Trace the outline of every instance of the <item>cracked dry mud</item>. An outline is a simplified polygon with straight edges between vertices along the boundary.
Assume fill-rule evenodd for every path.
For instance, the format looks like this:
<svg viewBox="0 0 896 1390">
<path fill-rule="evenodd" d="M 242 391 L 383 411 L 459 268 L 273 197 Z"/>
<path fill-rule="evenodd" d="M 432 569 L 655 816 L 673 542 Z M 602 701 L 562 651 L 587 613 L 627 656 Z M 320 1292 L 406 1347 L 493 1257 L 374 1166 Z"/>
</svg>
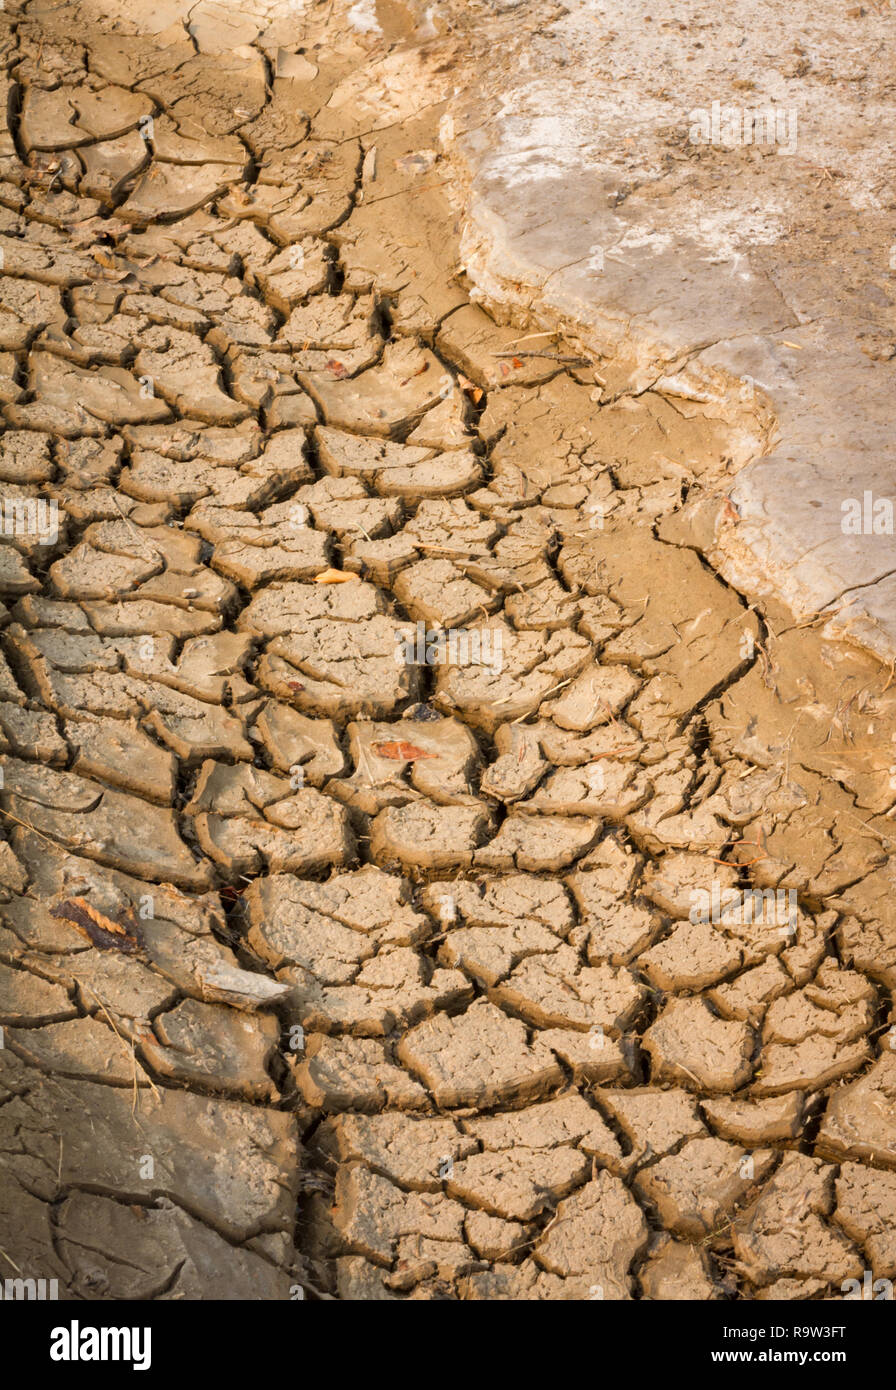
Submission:
<svg viewBox="0 0 896 1390">
<path fill-rule="evenodd" d="M 370 55 L 400 73 L 401 33 L 368 36 L 324 4 L 214 52 L 179 22 L 154 38 L 76 7 L 7 3 L 1 17 L 9 121 L 0 153 L 2 477 L 5 498 L 55 500 L 60 526 L 52 545 L 15 533 L 0 547 L 3 842 L 0 846 L 0 1269 L 59 1280 L 66 1299 L 807 1299 L 839 1297 L 843 1279 L 896 1277 L 896 915 L 891 857 L 896 686 L 873 661 L 770 608 L 755 612 L 698 557 L 700 501 L 723 495 L 736 465 L 724 422 L 651 393 L 604 399 L 587 367 L 511 354 L 526 330 L 497 326 L 468 298 L 453 259 L 457 228 L 433 163 L 445 43 L 414 50 L 433 91 L 374 121 L 355 79 Z M 472 633 L 500 662 L 409 664 L 396 657 L 396 632 L 413 643 L 421 625 Z M 791 908 L 737 913 L 742 889 L 793 892 Z M 693 909 L 713 896 L 727 907 L 719 923 Z"/>
</svg>

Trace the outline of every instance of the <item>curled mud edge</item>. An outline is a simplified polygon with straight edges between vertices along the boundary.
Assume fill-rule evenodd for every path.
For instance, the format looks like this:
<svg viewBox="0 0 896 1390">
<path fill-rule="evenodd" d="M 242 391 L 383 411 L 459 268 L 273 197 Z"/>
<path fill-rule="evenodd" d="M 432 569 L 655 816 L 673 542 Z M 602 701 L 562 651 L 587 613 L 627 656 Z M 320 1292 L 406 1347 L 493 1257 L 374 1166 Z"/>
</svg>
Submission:
<svg viewBox="0 0 896 1390">
<path fill-rule="evenodd" d="M 463 39 L 450 36 L 407 49 L 407 28 L 357 29 L 347 4 L 312 6 L 302 24 L 230 11 L 233 39 L 222 49 L 220 13 L 145 35 L 134 13 L 6 5 L 2 23 L 12 116 L 1 155 L 5 487 L 59 503 L 56 540 L 17 534 L 4 548 L 0 724 L 4 745 L 0 871 L 0 1252 L 23 1275 L 58 1279 L 66 1298 L 566 1299 L 839 1298 L 845 1280 L 896 1273 L 896 1038 L 890 744 L 896 725 L 896 693 L 874 660 L 749 604 L 697 554 L 704 496 L 727 495 L 747 446 L 727 418 L 653 389 L 599 393 L 575 343 L 533 358 L 527 329 L 499 325 L 466 295 L 437 136 Z"/>
</svg>

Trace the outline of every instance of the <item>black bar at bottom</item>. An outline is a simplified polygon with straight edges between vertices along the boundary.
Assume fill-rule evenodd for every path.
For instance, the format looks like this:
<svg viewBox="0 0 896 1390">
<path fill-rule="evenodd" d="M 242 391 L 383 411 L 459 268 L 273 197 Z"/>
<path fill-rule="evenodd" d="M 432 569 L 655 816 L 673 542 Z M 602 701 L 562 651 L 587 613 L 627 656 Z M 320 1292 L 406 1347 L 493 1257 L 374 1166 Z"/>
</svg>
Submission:
<svg viewBox="0 0 896 1390">
<path fill-rule="evenodd" d="M 565 1360 L 562 1343 L 552 1340 L 558 1331 L 583 1339 L 569 1348 L 574 1360 L 595 1358 L 609 1369 L 607 1357 L 641 1373 L 698 1370 L 702 1375 L 726 1377 L 734 1369 L 763 1373 L 771 1367 L 812 1373 L 821 1367 L 854 1376 L 888 1365 L 896 1334 L 892 1299 L 873 1298 L 816 1302 L 599 1302 L 533 1304 L 416 1304 L 401 1314 L 383 1302 L 343 1303 L 299 1299 L 281 1302 L 71 1302 L 7 1301 L 0 1303 L 0 1335 L 8 1374 L 15 1367 L 15 1384 L 32 1371 L 66 1379 L 74 1375 L 102 1377 L 104 1372 L 179 1380 L 193 1367 L 206 1378 L 221 1374 L 231 1385 L 245 1372 L 257 1380 L 283 1374 L 302 1378 L 320 1357 L 334 1357 L 332 1371 L 343 1383 L 351 1373 L 353 1352 L 366 1377 L 381 1364 L 394 1374 L 414 1363 L 422 1372 L 433 1355 L 432 1334 L 450 1329 L 451 1340 L 436 1361 L 444 1375 L 483 1377 L 480 1353 L 476 1353 L 477 1370 L 462 1363 L 475 1346 L 501 1348 L 501 1376 L 505 1384 L 516 1353 L 520 1357 L 519 1374 L 530 1378 L 533 1345 Z M 419 1336 L 421 1360 L 409 1363 Z"/>
</svg>

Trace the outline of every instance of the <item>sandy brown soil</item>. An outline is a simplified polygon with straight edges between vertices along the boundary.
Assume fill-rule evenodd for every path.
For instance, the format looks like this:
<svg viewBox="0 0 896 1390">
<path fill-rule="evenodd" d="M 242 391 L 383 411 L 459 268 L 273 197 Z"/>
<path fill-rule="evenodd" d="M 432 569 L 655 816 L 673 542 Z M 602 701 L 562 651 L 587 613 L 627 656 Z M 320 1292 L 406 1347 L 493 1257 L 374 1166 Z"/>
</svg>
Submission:
<svg viewBox="0 0 896 1390">
<path fill-rule="evenodd" d="M 891 672 L 772 607 L 752 608 L 704 562 L 698 496 L 722 501 L 745 451 L 722 420 L 650 392 L 614 398 L 564 342 L 497 325 L 466 295 L 435 141 L 451 39 L 416 49 L 412 62 L 432 76 L 432 104 L 396 100 L 395 119 L 366 128 L 361 63 L 407 66 L 400 21 L 367 35 L 324 4 L 224 54 L 203 50 L 180 23 L 152 38 L 73 6 L 14 5 L 0 13 L 10 120 L 0 153 L 2 496 L 58 503 L 58 536 L 9 533 L 0 548 L 2 807 L 0 858 L 0 1271 L 59 1280 L 64 1298 L 615 1299 L 809 1299 L 842 1296 L 843 1280 L 896 1278 L 896 919 L 892 868 L 896 694 Z"/>
</svg>

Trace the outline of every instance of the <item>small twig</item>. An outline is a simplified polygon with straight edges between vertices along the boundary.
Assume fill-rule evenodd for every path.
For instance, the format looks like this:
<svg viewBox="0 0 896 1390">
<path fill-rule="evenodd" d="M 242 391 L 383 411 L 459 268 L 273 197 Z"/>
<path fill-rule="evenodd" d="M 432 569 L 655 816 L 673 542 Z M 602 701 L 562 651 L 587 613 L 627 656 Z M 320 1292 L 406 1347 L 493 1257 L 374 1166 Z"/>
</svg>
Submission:
<svg viewBox="0 0 896 1390">
<path fill-rule="evenodd" d="M 575 677 L 571 677 L 548 689 L 544 695 L 540 697 L 540 703 L 546 699 L 552 694 L 570 684 Z M 530 711 L 512 722 L 515 724 L 521 723 L 530 717 L 536 711 Z M 503 704 L 513 697 L 506 697 L 505 699 L 496 702 L 496 704 Z"/>
<path fill-rule="evenodd" d="M 22 1270 L 12 1259 L 4 1249 L 0 1246 L 0 1253 L 17 1272 L 20 1275 L 22 1275 Z"/>
<path fill-rule="evenodd" d="M 769 857 L 765 848 L 764 835 L 760 828 L 760 838 L 755 840 L 741 838 L 733 841 L 729 848 L 732 849 L 739 845 L 748 845 L 762 851 L 759 855 L 748 861 L 731 861 L 710 857 L 713 862 L 730 867 L 734 867 L 742 869 L 747 868 Z"/>
<path fill-rule="evenodd" d="M 156 546 L 154 542 L 150 542 L 148 538 L 144 537 L 122 510 L 113 491 L 110 495 L 114 505 L 118 511 L 122 519 L 132 532 L 140 545 L 144 546 L 153 553 L 155 558 L 161 560 L 164 564 L 164 553 Z"/>
<path fill-rule="evenodd" d="M 400 196 L 405 197 L 410 197 L 429 190 L 442 188 L 446 186 L 447 180 L 428 185 L 423 185 L 415 189 L 402 188 L 390 194 L 385 194 L 378 198 L 369 200 L 365 200 L 365 207 Z"/>
<path fill-rule="evenodd" d="M 559 354 L 550 352 L 528 351 L 505 351 L 492 355 L 497 358 L 542 358 L 570 365 L 587 366 L 591 365 L 590 359 L 584 357 Z"/>
<path fill-rule="evenodd" d="M 60 842 L 53 839 L 37 829 L 31 824 L 20 819 L 8 811 L 0 809 L 0 814 L 10 819 L 20 826 L 27 829 L 45 840 L 49 844 L 55 848 L 59 847 Z"/>
<path fill-rule="evenodd" d="M 539 332 L 533 333 L 510 341 L 515 344 L 533 340 L 544 335 L 550 338 L 557 338 L 557 331 L 543 331 Z"/>
<path fill-rule="evenodd" d="M 134 1101 L 132 1113 L 136 1113 L 138 1093 L 138 1084 L 136 1046 L 133 1040 L 125 1037 L 116 1025 L 102 997 L 92 988 L 82 984 L 81 988 L 94 997 L 105 1015 L 113 1031 L 125 1046 L 130 1046 L 134 1071 Z M 141 1062 L 140 1069 L 143 1073 L 157 1100 L 162 1100 L 159 1090 Z"/>
</svg>

